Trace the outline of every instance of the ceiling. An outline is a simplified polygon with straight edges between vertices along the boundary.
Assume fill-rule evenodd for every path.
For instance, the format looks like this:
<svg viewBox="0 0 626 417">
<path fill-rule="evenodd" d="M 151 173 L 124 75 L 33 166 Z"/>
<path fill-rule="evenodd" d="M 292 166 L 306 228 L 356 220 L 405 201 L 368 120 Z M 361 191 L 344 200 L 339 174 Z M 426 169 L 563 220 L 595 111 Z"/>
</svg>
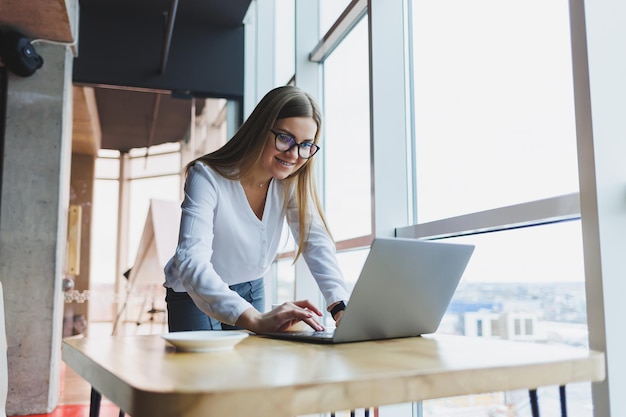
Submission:
<svg viewBox="0 0 626 417">
<path fill-rule="evenodd" d="M 78 14 L 79 30 L 73 69 L 74 95 L 74 140 L 76 147 L 90 153 L 95 149 L 114 149 L 122 151 L 185 139 L 188 134 L 193 110 L 201 112 L 205 98 L 222 98 L 241 101 L 243 96 L 243 68 L 244 34 L 242 22 L 251 0 L 79 0 Z M 65 0 L 36 0 L 22 1 L 0 0 L 0 25 L 18 30 L 30 39 L 41 39 L 73 43 L 72 13 Z M 92 139 L 93 143 L 77 144 L 76 140 L 83 140 Z"/>
</svg>

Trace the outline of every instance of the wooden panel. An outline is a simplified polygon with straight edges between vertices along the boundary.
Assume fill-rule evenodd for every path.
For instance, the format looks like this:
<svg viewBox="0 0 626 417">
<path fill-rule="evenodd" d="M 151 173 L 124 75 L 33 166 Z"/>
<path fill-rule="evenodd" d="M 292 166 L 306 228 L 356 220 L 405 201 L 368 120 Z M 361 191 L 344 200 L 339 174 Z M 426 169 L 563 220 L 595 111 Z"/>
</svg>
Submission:
<svg viewBox="0 0 626 417">
<path fill-rule="evenodd" d="M 89 87 L 83 87 L 73 86 L 73 121 L 72 144 L 72 152 L 92 155 L 96 155 L 101 145 L 101 130 L 98 111 L 93 88 Z"/>
<path fill-rule="evenodd" d="M 0 1 L 0 25 L 7 25 L 21 32 L 31 39 L 43 39 L 71 43 L 74 41 L 68 11 L 65 0 L 22 0 L 18 1 Z"/>
</svg>

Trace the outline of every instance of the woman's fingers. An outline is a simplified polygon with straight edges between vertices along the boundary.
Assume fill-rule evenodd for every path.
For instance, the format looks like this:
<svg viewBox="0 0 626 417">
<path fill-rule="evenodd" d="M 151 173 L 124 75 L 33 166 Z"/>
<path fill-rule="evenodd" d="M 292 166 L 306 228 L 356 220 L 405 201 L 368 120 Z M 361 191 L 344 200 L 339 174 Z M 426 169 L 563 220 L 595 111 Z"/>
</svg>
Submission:
<svg viewBox="0 0 626 417">
<path fill-rule="evenodd" d="M 324 328 L 316 319 L 312 318 L 308 318 L 308 319 L 303 320 L 306 324 L 310 326 L 313 330 L 318 331 L 322 331 L 325 329 Z"/>
<path fill-rule="evenodd" d="M 286 302 L 267 313 L 267 318 L 274 323 L 273 328 L 267 331 L 284 331 L 301 321 L 305 323 L 314 330 L 319 331 L 324 330 L 324 328 L 317 320 L 315 316 L 322 316 L 322 312 L 307 300 L 299 300 L 301 301 Z"/>
<path fill-rule="evenodd" d="M 302 308 L 304 308 L 313 312 L 317 315 L 321 317 L 323 314 L 319 309 L 308 300 L 300 300 L 298 301 L 294 301 L 293 304 Z"/>
</svg>

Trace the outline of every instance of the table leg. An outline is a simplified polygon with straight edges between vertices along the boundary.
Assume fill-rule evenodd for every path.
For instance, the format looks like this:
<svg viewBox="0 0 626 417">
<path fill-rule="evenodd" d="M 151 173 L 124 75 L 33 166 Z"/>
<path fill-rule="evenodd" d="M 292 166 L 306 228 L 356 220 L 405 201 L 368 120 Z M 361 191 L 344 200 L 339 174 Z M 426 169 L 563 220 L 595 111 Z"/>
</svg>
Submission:
<svg viewBox="0 0 626 417">
<path fill-rule="evenodd" d="M 91 389 L 90 402 L 90 406 L 89 417 L 99 417 L 101 401 L 102 397 L 101 394 L 92 387 Z"/>
<path fill-rule="evenodd" d="M 538 404 L 537 391 L 536 389 L 530 389 L 529 392 L 530 403 L 532 415 L 534 417 L 540 417 Z"/>
<path fill-rule="evenodd" d="M 563 385 L 564 386 L 559 386 L 560 399 L 561 409 L 561 417 L 567 417 L 567 412 L 566 393 L 565 386 Z"/>
<path fill-rule="evenodd" d="M 369 408 L 365 408 L 364 411 L 364 415 L 365 417 L 369 417 Z M 355 417 L 356 415 L 356 410 L 350 410 L 350 417 Z M 331 412 L 330 415 L 331 417 L 335 417 L 335 412 Z M 123 417 L 121 414 L 120 417 Z"/>
<path fill-rule="evenodd" d="M 364 408 L 364 417 L 369 417 L 370 413 L 370 409 L 368 408 Z M 350 417 L 356 417 L 356 410 L 350 410 Z M 336 413 L 334 412 L 330 412 L 330 417 L 336 417 Z M 121 414 L 120 414 L 120 417 L 125 417 Z M 119 412 L 121 413 L 121 411 Z"/>
</svg>

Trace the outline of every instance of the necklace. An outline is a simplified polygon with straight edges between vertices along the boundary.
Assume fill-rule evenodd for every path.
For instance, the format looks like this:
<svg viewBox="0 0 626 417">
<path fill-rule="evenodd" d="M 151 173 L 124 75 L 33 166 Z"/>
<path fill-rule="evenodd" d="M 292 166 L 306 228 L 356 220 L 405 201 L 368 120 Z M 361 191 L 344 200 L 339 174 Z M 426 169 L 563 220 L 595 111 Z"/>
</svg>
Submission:
<svg viewBox="0 0 626 417">
<path fill-rule="evenodd" d="M 247 184 L 251 184 L 248 186 L 262 188 L 267 184 L 269 184 L 270 181 L 265 181 L 267 182 L 253 183 L 247 182 Z"/>
</svg>

